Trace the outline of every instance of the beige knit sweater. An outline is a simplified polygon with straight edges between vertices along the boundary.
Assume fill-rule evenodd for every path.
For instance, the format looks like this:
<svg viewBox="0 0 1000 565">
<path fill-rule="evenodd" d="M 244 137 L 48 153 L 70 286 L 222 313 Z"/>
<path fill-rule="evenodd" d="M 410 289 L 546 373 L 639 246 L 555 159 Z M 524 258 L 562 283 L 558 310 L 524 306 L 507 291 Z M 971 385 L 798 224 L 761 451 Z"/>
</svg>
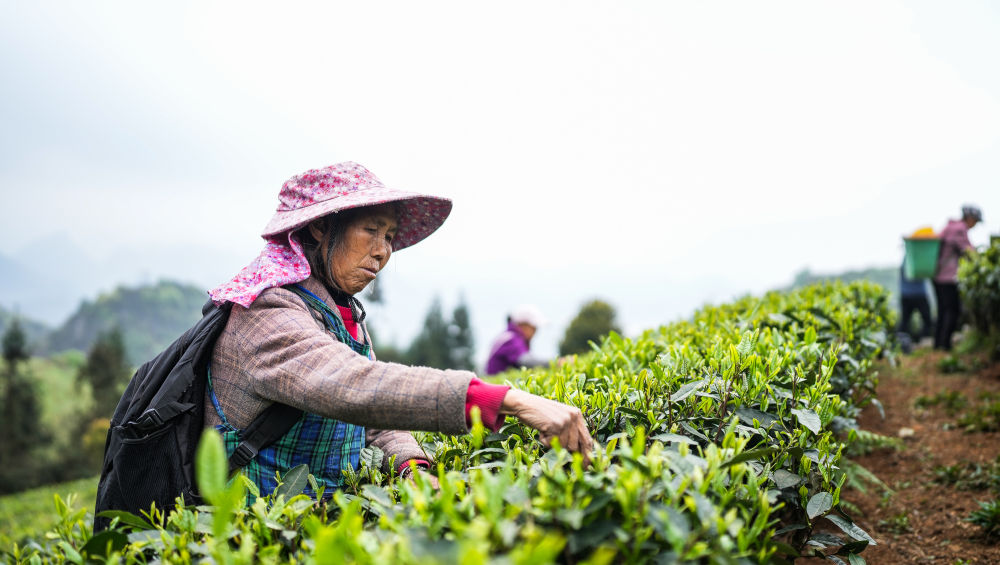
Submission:
<svg viewBox="0 0 1000 565">
<path fill-rule="evenodd" d="M 264 291 L 247 309 L 235 304 L 226 327 L 216 343 L 211 365 L 213 387 L 227 420 L 238 429 L 244 428 L 271 403 L 279 402 L 326 417 L 365 426 L 367 443 L 381 448 L 386 454 L 382 471 L 387 471 L 389 459 L 394 456 L 397 465 L 414 458 L 429 459 L 410 433 L 401 430 L 437 431 L 452 434 L 466 433 L 465 408 L 467 388 L 474 374 L 467 371 L 443 370 L 372 361 L 356 353 L 325 330 L 321 318 L 305 305 L 298 296 L 280 287 Z M 332 306 L 333 300 L 322 284 L 311 278 L 299 283 Z M 219 424 L 220 420 L 210 399 L 206 396 L 204 408 L 207 427 Z"/>
</svg>

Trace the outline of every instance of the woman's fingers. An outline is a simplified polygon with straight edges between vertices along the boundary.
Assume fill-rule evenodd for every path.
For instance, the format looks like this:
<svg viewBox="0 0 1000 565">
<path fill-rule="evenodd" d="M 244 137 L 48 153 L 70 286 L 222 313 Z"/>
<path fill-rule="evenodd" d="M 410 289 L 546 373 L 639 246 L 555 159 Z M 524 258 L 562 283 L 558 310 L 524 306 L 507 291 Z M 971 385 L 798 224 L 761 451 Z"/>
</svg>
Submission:
<svg viewBox="0 0 1000 565">
<path fill-rule="evenodd" d="M 581 411 L 575 407 L 513 389 L 510 389 L 504 399 L 501 413 L 514 415 L 527 425 L 538 430 L 540 441 L 547 447 L 551 445 L 552 438 L 558 438 L 560 445 L 568 450 L 582 453 L 585 462 L 589 464 L 592 440 Z"/>
</svg>

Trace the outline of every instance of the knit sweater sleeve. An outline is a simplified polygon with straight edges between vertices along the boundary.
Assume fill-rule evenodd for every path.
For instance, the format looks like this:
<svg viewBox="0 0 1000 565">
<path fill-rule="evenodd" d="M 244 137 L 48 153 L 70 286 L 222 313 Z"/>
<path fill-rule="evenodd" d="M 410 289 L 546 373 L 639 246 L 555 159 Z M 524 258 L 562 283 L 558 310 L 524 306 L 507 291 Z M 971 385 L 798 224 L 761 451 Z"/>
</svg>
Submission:
<svg viewBox="0 0 1000 565">
<path fill-rule="evenodd" d="M 452 434 L 466 433 L 465 409 L 468 387 L 475 374 L 467 371 L 442 370 L 373 361 L 356 353 L 320 327 L 298 297 L 283 288 L 268 289 L 247 309 L 235 307 L 225 332 L 218 342 L 213 360 L 213 373 L 237 373 L 253 396 L 290 405 L 322 416 L 377 429 L 434 431 Z M 231 417 L 240 412 L 237 398 L 223 407 Z"/>
</svg>

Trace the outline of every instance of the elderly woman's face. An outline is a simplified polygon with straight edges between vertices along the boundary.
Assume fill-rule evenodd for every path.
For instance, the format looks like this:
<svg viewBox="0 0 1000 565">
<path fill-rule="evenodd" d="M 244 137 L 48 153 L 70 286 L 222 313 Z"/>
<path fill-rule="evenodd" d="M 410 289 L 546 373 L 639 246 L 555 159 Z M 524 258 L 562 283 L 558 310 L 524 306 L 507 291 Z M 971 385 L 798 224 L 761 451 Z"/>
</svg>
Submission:
<svg viewBox="0 0 1000 565">
<path fill-rule="evenodd" d="M 331 277 L 339 288 L 352 295 L 362 291 L 366 286 L 376 278 L 377 274 L 387 263 L 392 251 L 391 243 L 396 234 L 398 226 L 395 210 L 390 206 L 379 206 L 360 214 L 349 221 L 339 242 L 334 242 L 334 251 L 329 265 Z M 329 240 L 322 238 L 321 255 L 326 257 Z M 310 230 L 320 230 L 310 225 Z M 315 231 L 313 235 L 319 239 L 318 235 Z"/>
</svg>

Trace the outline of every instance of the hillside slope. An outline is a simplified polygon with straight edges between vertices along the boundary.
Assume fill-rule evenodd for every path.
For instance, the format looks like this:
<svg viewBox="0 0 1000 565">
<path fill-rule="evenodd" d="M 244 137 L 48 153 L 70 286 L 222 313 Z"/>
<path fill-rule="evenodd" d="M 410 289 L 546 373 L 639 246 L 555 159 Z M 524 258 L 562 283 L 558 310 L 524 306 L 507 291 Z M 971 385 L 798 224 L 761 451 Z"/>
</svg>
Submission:
<svg viewBox="0 0 1000 565">
<path fill-rule="evenodd" d="M 155 284 L 133 287 L 121 286 L 111 292 L 102 294 L 95 301 L 84 301 L 64 324 L 49 335 L 39 353 L 49 354 L 69 349 L 87 350 L 100 334 L 116 326 L 122 330 L 129 361 L 137 365 L 150 358 L 168 345 L 201 317 L 201 308 L 207 299 L 204 290 L 194 286 L 171 281 L 161 281 Z"/>
</svg>

